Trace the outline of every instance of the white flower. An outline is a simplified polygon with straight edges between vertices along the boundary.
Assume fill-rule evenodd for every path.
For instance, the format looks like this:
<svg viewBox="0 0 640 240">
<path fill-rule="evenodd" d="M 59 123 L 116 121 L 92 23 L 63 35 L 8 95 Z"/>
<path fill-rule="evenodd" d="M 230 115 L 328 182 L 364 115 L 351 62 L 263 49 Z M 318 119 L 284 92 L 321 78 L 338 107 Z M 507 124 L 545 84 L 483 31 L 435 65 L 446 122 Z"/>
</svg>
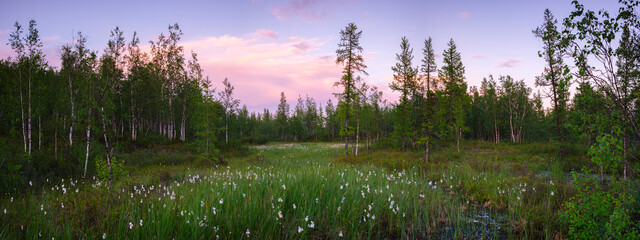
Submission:
<svg viewBox="0 0 640 240">
<path fill-rule="evenodd" d="M 106 239 L 106 233 L 103 233 L 102 238 L 102 239 Z"/>
<path fill-rule="evenodd" d="M 296 209 L 297 208 L 295 202 L 293 205 L 293 209 Z"/>
<path fill-rule="evenodd" d="M 286 189 L 286 187 L 283 183 L 282 187 L 285 191 Z"/>
<path fill-rule="evenodd" d="M 143 224 L 143 220 L 141 218 L 139 225 L 142 226 Z"/>
<path fill-rule="evenodd" d="M 7 212 L 6 207 L 4 210 L 4 214 L 8 213 Z"/>
<path fill-rule="evenodd" d="M 29 180 L 29 186 L 32 186 L 33 185 L 31 180 L 30 182 Z"/>
<path fill-rule="evenodd" d="M 133 223 L 131 222 L 129 222 L 129 228 L 132 229 L 133 227 Z"/>
<path fill-rule="evenodd" d="M 278 213 L 278 217 L 281 218 L 283 218 L 283 216 L 280 210 Z"/>
<path fill-rule="evenodd" d="M 308 226 L 310 228 L 314 228 L 315 226 L 314 222 L 312 220 Z"/>
<path fill-rule="evenodd" d="M 223 202 L 223 199 L 220 199 L 219 204 L 223 204 L 224 200 Z"/>
<path fill-rule="evenodd" d="M 246 232 L 245 232 L 248 238 L 250 237 L 250 230 L 248 229 L 247 228 Z"/>
<path fill-rule="evenodd" d="M 305 218 L 305 222 L 308 222 L 309 218 L 307 215 Z"/>
<path fill-rule="evenodd" d="M 278 198 L 278 202 L 283 202 L 282 198 Z"/>
<path fill-rule="evenodd" d="M 63 210 L 64 208 L 64 203 L 61 203 L 61 206 Z"/>
<path fill-rule="evenodd" d="M 342 239 L 343 235 L 342 231 L 341 230 L 339 233 L 339 237 L 341 237 Z"/>
<path fill-rule="evenodd" d="M 552 190 L 550 194 L 551 194 L 552 197 L 554 194 L 554 192 Z"/>
<path fill-rule="evenodd" d="M 301 233 L 303 230 L 303 228 L 299 227 L 298 228 L 298 233 Z"/>
</svg>

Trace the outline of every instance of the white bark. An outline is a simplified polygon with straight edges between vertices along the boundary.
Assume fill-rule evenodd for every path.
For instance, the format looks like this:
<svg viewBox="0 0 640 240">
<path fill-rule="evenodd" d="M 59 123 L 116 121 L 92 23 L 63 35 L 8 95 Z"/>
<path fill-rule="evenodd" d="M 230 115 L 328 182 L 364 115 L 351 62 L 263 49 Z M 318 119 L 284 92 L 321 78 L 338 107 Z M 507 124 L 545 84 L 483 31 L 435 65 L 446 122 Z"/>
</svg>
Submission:
<svg viewBox="0 0 640 240">
<path fill-rule="evenodd" d="M 69 146 L 71 149 L 73 142 L 73 131 L 75 115 L 75 111 L 74 107 L 75 107 L 73 99 L 73 90 L 72 79 L 73 78 L 69 77 L 69 84 L 71 109 L 71 114 L 69 136 Z"/>
<path fill-rule="evenodd" d="M 19 79 L 20 89 L 19 87 L 20 95 L 20 100 L 21 120 L 22 132 L 23 138 L 24 152 L 27 153 L 27 142 L 26 129 L 24 111 L 24 104 L 22 88 L 21 75 L 21 71 L 17 71 L 19 72 Z"/>
<path fill-rule="evenodd" d="M 90 135 L 91 131 L 90 126 L 90 119 L 88 125 L 87 123 L 86 135 L 87 139 L 86 152 L 85 158 L 84 171 L 83 178 L 85 178 L 86 177 L 88 161 L 89 157 L 90 143 Z M 89 120 L 91 116 L 91 110 L 89 110 Z"/>
<path fill-rule="evenodd" d="M 105 146 L 106 158 L 109 170 L 109 175 L 110 183 L 111 185 L 112 171 L 110 160 L 110 153 L 109 144 L 106 131 L 106 126 L 105 119 L 104 108 L 102 105 L 101 109 L 102 121 L 103 135 L 105 143 Z"/>
<path fill-rule="evenodd" d="M 30 155 L 32 151 L 32 120 L 31 101 L 31 90 L 32 86 L 31 79 L 31 70 L 29 70 L 28 93 L 28 154 Z"/>
</svg>

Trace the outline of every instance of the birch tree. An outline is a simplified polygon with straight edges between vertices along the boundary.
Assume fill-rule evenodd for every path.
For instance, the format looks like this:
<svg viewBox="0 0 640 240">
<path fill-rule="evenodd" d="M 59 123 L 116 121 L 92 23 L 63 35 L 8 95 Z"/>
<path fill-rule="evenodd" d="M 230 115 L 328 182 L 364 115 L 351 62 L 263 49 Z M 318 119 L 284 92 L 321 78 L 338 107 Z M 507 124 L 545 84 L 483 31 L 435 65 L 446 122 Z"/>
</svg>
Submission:
<svg viewBox="0 0 640 240">
<path fill-rule="evenodd" d="M 240 103 L 239 100 L 233 98 L 233 92 L 234 88 L 226 77 L 223 82 L 224 90 L 218 93 L 220 98 L 221 103 L 225 110 L 225 143 L 228 143 L 229 136 L 228 131 L 229 133 L 229 126 L 228 128 L 229 120 L 230 116 L 235 113 Z"/>
</svg>

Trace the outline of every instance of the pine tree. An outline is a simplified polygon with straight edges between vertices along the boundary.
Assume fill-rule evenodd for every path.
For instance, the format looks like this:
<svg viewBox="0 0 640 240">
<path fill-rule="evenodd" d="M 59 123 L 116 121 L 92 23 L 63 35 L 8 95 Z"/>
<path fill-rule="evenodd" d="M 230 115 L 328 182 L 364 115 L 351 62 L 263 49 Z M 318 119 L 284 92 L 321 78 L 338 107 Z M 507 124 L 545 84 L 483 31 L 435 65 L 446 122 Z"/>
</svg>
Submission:
<svg viewBox="0 0 640 240">
<path fill-rule="evenodd" d="M 357 27 L 354 23 L 350 23 L 344 28 L 346 29 L 340 31 L 341 38 L 338 44 L 336 63 L 344 66 L 342 78 L 333 85 L 336 86 L 343 86 L 343 92 L 337 94 L 344 105 L 342 115 L 344 116 L 345 122 L 344 128 L 341 129 L 340 133 L 345 136 L 345 156 L 348 157 L 348 147 L 349 137 L 352 133 L 349 127 L 349 122 L 351 106 L 352 101 L 356 93 L 357 80 L 358 78 L 354 74 L 361 73 L 367 75 L 366 68 L 362 54 L 363 49 L 360 45 L 360 38 L 363 31 L 358 31 Z"/>
<path fill-rule="evenodd" d="M 556 135 L 561 144 L 564 140 L 564 126 L 568 97 L 569 99 L 570 78 L 568 75 L 568 67 L 563 63 L 562 56 L 564 50 L 562 46 L 562 41 L 560 33 L 557 29 L 557 21 L 548 8 L 544 13 L 544 24 L 532 31 L 535 36 L 543 41 L 543 50 L 537 54 L 546 61 L 546 65 L 544 72 L 541 76 L 536 77 L 536 86 L 549 87 L 549 92 L 546 93 L 547 97 L 551 99 L 553 106 L 553 115 L 555 122 Z"/>
<path fill-rule="evenodd" d="M 445 135 L 456 138 L 457 148 L 459 152 L 459 143 L 462 136 L 462 132 L 467 129 L 464 123 L 465 113 L 464 109 L 466 106 L 468 96 L 466 92 L 467 88 L 464 75 L 465 71 L 464 65 L 462 63 L 460 54 L 457 50 L 455 43 L 452 38 L 448 44 L 448 49 L 443 52 L 443 65 L 439 72 L 439 77 L 444 83 L 444 99 L 445 104 L 442 109 L 444 112 L 443 116 L 446 120 L 445 131 Z"/>
<path fill-rule="evenodd" d="M 423 81 L 426 86 L 425 96 L 426 102 L 424 106 L 423 113 L 423 119 L 424 117 L 423 125 L 425 133 L 424 141 L 425 143 L 425 162 L 428 162 L 429 158 L 429 140 L 431 129 L 433 126 L 432 122 L 433 120 L 433 112 L 435 108 L 435 100 L 434 102 L 435 95 L 432 91 L 432 78 L 435 78 L 434 73 L 438 70 L 435 61 L 435 53 L 432 46 L 432 38 L 430 37 L 424 41 L 425 45 L 423 51 L 424 58 L 422 60 L 422 64 L 420 70 L 423 74 Z"/>
<path fill-rule="evenodd" d="M 280 140 L 284 140 L 285 129 L 286 129 L 289 112 L 289 105 L 286 100 L 286 96 L 285 96 L 284 92 L 281 92 L 281 96 L 276 115 L 276 121 L 279 126 L 280 138 Z"/>
<path fill-rule="evenodd" d="M 392 68 L 394 75 L 393 81 L 390 85 L 390 88 L 395 91 L 399 91 L 401 94 L 397 108 L 400 112 L 398 116 L 398 121 L 395 127 L 395 132 L 402 140 L 402 149 L 404 152 L 407 137 L 411 137 L 413 134 L 411 127 L 412 118 L 409 117 L 412 111 L 412 106 L 410 102 L 412 94 L 419 85 L 417 81 L 417 75 L 418 69 L 412 66 L 413 55 L 413 51 L 406 37 L 402 37 L 400 46 L 401 48 L 401 53 L 395 55 L 398 62 Z"/>
</svg>

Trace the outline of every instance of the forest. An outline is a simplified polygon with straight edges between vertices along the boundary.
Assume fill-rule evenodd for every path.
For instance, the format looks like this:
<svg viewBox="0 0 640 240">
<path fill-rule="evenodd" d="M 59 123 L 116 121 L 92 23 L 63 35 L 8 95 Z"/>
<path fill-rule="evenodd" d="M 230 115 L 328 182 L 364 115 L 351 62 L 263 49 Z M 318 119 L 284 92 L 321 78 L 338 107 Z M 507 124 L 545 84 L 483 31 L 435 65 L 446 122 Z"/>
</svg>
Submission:
<svg viewBox="0 0 640 240">
<path fill-rule="evenodd" d="M 434 46 L 431 36 L 412 46 L 407 37 L 400 37 L 390 87 L 400 98 L 390 103 L 379 88 L 367 82 L 367 68 L 360 40 L 368 36 L 353 22 L 341 29 L 334 62 L 342 68 L 342 78 L 335 80 L 335 99 L 320 103 L 308 96 L 291 96 L 282 91 L 277 109 L 252 112 L 234 94 L 234 79 L 211 79 L 204 75 L 196 52 L 186 52 L 181 44 L 183 33 L 177 22 L 151 41 L 147 53 L 135 31 L 128 40 L 121 29 L 115 26 L 104 49 L 87 49 L 87 36 L 78 31 L 59 51 L 60 68 L 47 63 L 36 20 L 15 24 L 8 41 L 16 56 L 0 60 L 0 212 L 0 239 L 48 237 L 78 239 L 220 238 L 295 239 L 303 238 L 446 239 L 472 238 L 491 239 L 640 239 L 640 160 L 640 20 L 637 13 L 638 1 L 620 0 L 618 12 L 589 10 L 575 0 L 571 14 L 558 19 L 547 9 L 541 16 L 540 26 L 531 26 L 531 37 L 539 40 L 538 56 L 546 62 L 543 73 L 535 77 L 535 86 L 527 86 L 524 80 L 498 73 L 484 77 L 480 86 L 468 86 L 461 54 L 453 38 L 444 46 Z M 212 82 L 222 81 L 224 88 L 213 89 Z"/>
</svg>

